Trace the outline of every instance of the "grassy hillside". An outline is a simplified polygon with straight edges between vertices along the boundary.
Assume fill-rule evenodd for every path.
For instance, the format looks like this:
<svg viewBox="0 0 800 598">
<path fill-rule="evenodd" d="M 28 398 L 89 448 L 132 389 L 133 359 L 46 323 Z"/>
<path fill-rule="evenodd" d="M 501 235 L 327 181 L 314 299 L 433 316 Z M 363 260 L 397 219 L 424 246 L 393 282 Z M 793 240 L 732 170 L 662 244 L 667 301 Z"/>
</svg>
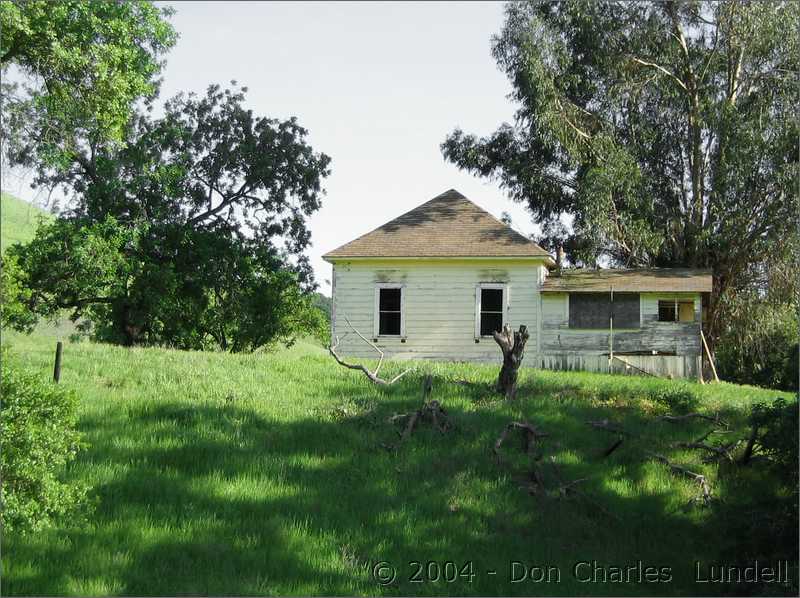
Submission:
<svg viewBox="0 0 800 598">
<path fill-rule="evenodd" d="M 645 378 L 522 370 L 518 402 L 500 401 L 490 390 L 498 366 L 422 363 L 396 386 L 384 389 L 368 384 L 360 374 L 335 365 L 322 349 L 306 344 L 273 354 L 240 355 L 124 348 L 88 343 L 66 345 L 61 384 L 80 394 L 81 426 L 88 444 L 69 474 L 92 487 L 94 512 L 33 537 L 4 536 L 3 587 L 4 594 L 143 595 L 199 594 L 460 595 L 669 595 L 738 593 L 726 584 L 697 586 L 693 580 L 695 559 L 710 564 L 756 548 L 737 544 L 741 521 L 720 517 L 715 509 L 690 505 L 701 489 L 644 454 L 654 450 L 708 477 L 716 501 L 727 504 L 763 491 L 757 468 L 733 484 L 697 451 L 674 448 L 674 442 L 697 439 L 713 425 L 700 419 L 672 425 L 655 417 L 668 411 L 652 394 L 675 383 Z M 729 425 L 727 436 L 744 434 L 745 409 L 754 401 L 771 398 L 780 393 L 723 384 L 690 387 L 700 398 L 700 412 L 720 415 Z M 455 427 L 443 435 L 426 422 L 397 450 L 398 428 L 386 419 L 418 408 L 422 375 L 433 375 L 432 397 L 441 402 Z M 582 583 L 572 576 L 576 562 L 595 560 L 605 566 L 651 565 L 671 568 L 670 583 Z M 543 487 L 531 484 L 530 464 L 513 437 L 503 449 L 508 463 L 499 467 L 491 450 L 500 432 L 510 420 L 529 420 L 549 435 L 538 446 Z M 52 365 L 53 339 L 9 334 L 4 339 L 20 366 L 48 378 Z M 511 582 L 512 562 L 560 568 L 560 581 L 551 583 Z M 602 454 L 618 436 L 587 426 L 586 421 L 607 419 L 634 434 L 607 458 Z M 400 370 L 400 363 L 384 364 L 387 377 Z"/>
<path fill-rule="evenodd" d="M 33 237 L 40 218 L 51 219 L 51 215 L 38 207 L 17 198 L 7 193 L 2 193 L 0 200 L 0 243 L 2 250 L 14 243 L 30 241 Z"/>
</svg>

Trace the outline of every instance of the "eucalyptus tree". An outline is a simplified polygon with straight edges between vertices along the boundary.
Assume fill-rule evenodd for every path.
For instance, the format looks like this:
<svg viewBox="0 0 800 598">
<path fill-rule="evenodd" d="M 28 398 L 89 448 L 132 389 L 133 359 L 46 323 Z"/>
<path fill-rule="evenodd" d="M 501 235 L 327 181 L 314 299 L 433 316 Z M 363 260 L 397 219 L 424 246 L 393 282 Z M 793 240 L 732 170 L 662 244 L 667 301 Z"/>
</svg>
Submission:
<svg viewBox="0 0 800 598">
<path fill-rule="evenodd" d="M 475 174 L 499 180 L 514 201 L 523 202 L 544 228 L 543 245 L 563 243 L 572 262 L 593 265 L 603 256 L 624 266 L 685 266 L 713 268 L 715 282 L 707 326 L 715 339 L 724 326 L 725 305 L 761 265 L 786 256 L 775 247 L 796 237 L 798 161 L 798 8 L 794 2 L 694 1 L 645 2 L 580 0 L 538 1 L 508 4 L 503 31 L 493 39 L 493 55 L 513 86 L 511 97 L 517 106 L 515 122 L 502 124 L 494 133 L 481 137 L 455 129 L 441 146 L 446 159 Z M 571 228 L 562 224 L 564 213 L 574 218 Z"/>
</svg>

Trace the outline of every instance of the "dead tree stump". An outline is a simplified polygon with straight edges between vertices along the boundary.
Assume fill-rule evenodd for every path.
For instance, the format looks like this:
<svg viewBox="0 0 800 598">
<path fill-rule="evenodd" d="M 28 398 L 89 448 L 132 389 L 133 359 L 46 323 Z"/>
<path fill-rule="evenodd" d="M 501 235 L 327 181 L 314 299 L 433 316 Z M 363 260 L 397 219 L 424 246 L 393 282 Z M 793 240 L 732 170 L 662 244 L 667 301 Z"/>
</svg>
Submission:
<svg viewBox="0 0 800 598">
<path fill-rule="evenodd" d="M 513 399 L 516 395 L 518 375 L 518 371 L 523 358 L 525 345 L 529 337 L 526 325 L 521 325 L 518 331 L 514 332 L 509 325 L 505 325 L 502 332 L 494 332 L 493 337 L 500 347 L 503 354 L 503 364 L 498 377 L 497 386 L 497 391 L 503 394 L 509 399 Z"/>
</svg>

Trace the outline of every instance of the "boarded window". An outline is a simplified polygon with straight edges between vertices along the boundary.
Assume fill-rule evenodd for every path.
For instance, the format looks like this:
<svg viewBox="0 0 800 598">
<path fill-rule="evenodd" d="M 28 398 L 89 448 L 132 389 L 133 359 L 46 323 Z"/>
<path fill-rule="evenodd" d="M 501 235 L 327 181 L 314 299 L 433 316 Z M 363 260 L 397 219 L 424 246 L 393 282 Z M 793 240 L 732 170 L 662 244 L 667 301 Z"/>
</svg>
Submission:
<svg viewBox="0 0 800 598">
<path fill-rule="evenodd" d="M 379 288 L 379 335 L 392 335 L 397 336 L 401 335 L 401 324 L 402 288 Z"/>
<path fill-rule="evenodd" d="M 579 329 L 610 329 L 613 314 L 613 329 L 625 329 L 640 328 L 640 302 L 638 293 L 614 293 L 612 302 L 611 293 L 575 293 L 569 295 L 569 327 Z"/>
<path fill-rule="evenodd" d="M 679 304 L 679 321 L 684 322 L 690 322 L 694 321 L 694 301 L 680 301 Z"/>
<path fill-rule="evenodd" d="M 493 332 L 501 330 L 503 325 L 503 289 L 481 288 L 480 315 L 480 336 L 490 336 Z"/>
<path fill-rule="evenodd" d="M 694 322 L 694 301 L 690 300 L 658 300 L 658 320 L 661 322 Z"/>
</svg>

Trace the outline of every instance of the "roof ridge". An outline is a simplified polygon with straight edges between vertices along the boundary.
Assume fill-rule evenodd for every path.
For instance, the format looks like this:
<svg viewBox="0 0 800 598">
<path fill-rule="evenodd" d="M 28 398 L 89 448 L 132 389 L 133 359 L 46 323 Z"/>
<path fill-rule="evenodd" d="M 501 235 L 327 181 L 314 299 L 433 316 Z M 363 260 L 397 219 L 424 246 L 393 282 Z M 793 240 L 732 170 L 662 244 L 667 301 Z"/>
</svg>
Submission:
<svg viewBox="0 0 800 598">
<path fill-rule="evenodd" d="M 338 250 L 367 236 L 379 230 L 389 224 L 405 216 L 442 197 L 451 191 L 456 191 L 453 189 L 444 192 L 411 209 L 406 211 L 357 237 L 341 245 L 326 253 L 325 255 L 331 254 Z"/>
<path fill-rule="evenodd" d="M 323 257 L 395 257 L 403 255 L 407 257 L 439 256 L 446 257 L 466 256 L 521 257 L 538 257 L 552 260 L 552 256 L 533 240 L 515 229 L 455 189 L 451 188 L 323 255 Z"/>
</svg>

